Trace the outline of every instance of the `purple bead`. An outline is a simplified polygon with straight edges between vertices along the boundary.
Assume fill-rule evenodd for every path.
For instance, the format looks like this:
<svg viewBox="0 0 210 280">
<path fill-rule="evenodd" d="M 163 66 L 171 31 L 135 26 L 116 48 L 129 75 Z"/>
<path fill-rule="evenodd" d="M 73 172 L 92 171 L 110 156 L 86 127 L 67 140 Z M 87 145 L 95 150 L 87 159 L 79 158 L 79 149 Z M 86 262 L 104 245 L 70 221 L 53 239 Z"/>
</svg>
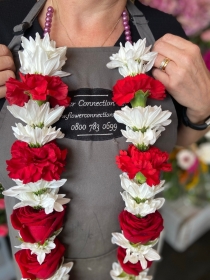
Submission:
<svg viewBox="0 0 210 280">
<path fill-rule="evenodd" d="M 131 36 L 126 36 L 126 41 L 131 41 L 132 37 L 131 39 Z"/>
<path fill-rule="evenodd" d="M 50 28 L 51 27 L 51 23 L 49 22 L 45 22 L 45 27 L 49 27 Z"/>
<path fill-rule="evenodd" d="M 53 17 L 53 13 L 51 12 L 47 12 L 46 15 L 46 17 L 48 17 L 52 18 Z"/>
<path fill-rule="evenodd" d="M 50 5 L 47 9 L 47 11 L 53 13 L 54 11 L 53 7 L 51 6 Z"/>
<path fill-rule="evenodd" d="M 127 15 L 122 17 L 123 21 L 128 21 L 128 19 Z"/>
<path fill-rule="evenodd" d="M 46 17 L 45 21 L 48 22 L 50 22 L 51 24 L 52 20 L 52 17 Z"/>
<path fill-rule="evenodd" d="M 122 14 L 123 16 L 126 15 L 127 15 L 127 13 L 125 9 Z"/>
<path fill-rule="evenodd" d="M 130 28 L 129 24 L 124 26 L 125 31 L 130 30 Z"/>
<path fill-rule="evenodd" d="M 126 30 L 125 32 L 125 36 L 129 36 L 131 34 L 130 30 Z"/>
<path fill-rule="evenodd" d="M 124 28 L 126 26 L 130 26 L 129 25 L 128 21 L 123 21 Z"/>
<path fill-rule="evenodd" d="M 49 27 L 45 27 L 44 30 L 44 32 L 48 32 L 49 33 L 50 32 L 50 28 Z"/>
</svg>

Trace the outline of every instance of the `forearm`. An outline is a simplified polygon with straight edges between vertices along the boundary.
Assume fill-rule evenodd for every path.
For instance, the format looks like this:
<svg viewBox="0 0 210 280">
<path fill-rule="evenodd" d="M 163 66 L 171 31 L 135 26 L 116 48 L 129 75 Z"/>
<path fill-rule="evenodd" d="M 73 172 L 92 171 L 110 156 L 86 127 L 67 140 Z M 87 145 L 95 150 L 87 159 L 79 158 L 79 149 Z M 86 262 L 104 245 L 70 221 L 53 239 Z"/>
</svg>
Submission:
<svg viewBox="0 0 210 280">
<path fill-rule="evenodd" d="M 176 145 L 186 147 L 193 143 L 194 143 L 198 140 L 210 130 L 210 128 L 204 129 L 206 130 L 200 130 L 202 131 L 191 129 L 191 128 L 186 126 L 183 124 L 181 124 L 178 130 L 177 141 Z"/>
</svg>

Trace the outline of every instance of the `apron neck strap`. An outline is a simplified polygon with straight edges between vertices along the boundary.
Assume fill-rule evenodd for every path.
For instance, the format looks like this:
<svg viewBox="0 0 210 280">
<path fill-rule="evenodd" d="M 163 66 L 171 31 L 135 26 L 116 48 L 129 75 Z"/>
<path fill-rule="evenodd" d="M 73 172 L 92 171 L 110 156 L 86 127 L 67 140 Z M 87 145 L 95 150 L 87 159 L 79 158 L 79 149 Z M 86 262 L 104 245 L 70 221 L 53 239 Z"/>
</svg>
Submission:
<svg viewBox="0 0 210 280">
<path fill-rule="evenodd" d="M 13 53 L 13 51 L 15 52 L 19 50 L 21 42 L 21 38 L 26 30 L 31 27 L 33 22 L 44 6 L 46 0 L 40 0 L 38 1 L 37 1 L 30 11 L 24 19 L 21 24 L 15 26 L 13 30 L 14 32 L 14 36 L 10 43 L 9 43 L 8 47 Z"/>
<path fill-rule="evenodd" d="M 142 39 L 146 38 L 146 42 L 147 46 L 152 45 L 154 44 L 155 40 L 153 35 L 148 25 L 148 22 L 144 16 L 144 14 L 135 6 L 134 1 L 128 0 L 126 6 L 129 13 L 131 17 L 131 19 L 136 27 L 139 34 Z"/>
</svg>

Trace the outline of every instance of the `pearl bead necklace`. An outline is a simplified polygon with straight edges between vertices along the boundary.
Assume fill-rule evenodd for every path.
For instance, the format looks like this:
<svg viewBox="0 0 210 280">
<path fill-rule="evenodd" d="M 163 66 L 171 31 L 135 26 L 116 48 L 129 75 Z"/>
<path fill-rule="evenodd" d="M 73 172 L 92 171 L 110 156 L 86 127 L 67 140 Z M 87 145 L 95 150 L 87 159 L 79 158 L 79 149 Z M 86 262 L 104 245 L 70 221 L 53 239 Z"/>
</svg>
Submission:
<svg viewBox="0 0 210 280">
<path fill-rule="evenodd" d="M 130 30 L 129 19 L 128 14 L 126 10 L 124 10 L 122 14 L 123 24 L 124 28 L 125 38 L 126 42 L 128 42 L 132 43 L 131 31 Z M 46 17 L 45 18 L 44 35 L 47 33 L 49 33 L 50 35 L 52 21 L 54 10 L 55 9 L 51 6 L 50 5 L 47 9 Z"/>
<path fill-rule="evenodd" d="M 51 6 L 50 5 L 47 9 L 47 11 L 45 19 L 44 34 L 45 35 L 47 33 L 51 34 L 50 33 L 51 27 L 54 10 L 55 9 Z"/>
</svg>

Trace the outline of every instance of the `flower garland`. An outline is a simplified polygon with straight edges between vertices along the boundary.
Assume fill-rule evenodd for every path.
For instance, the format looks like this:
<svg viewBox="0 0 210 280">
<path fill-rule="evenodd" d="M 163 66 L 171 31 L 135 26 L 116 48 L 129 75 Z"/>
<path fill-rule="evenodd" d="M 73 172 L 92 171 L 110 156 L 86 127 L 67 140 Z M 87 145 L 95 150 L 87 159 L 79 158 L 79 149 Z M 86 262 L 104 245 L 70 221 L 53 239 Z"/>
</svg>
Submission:
<svg viewBox="0 0 210 280">
<path fill-rule="evenodd" d="M 154 198 L 156 194 L 163 190 L 164 181 L 160 179 L 160 171 L 171 171 L 171 166 L 168 162 L 169 155 L 153 146 L 167 125 L 171 123 L 170 117 L 172 112 L 162 110 L 160 106 L 146 106 L 147 98 L 162 100 L 166 97 L 164 86 L 160 82 L 145 74 L 152 68 L 157 53 L 149 52 L 150 47 L 146 47 L 146 41 L 145 39 L 133 44 L 126 42 L 125 47 L 121 45 L 118 53 L 111 56 L 107 67 L 111 69 L 118 67 L 120 73 L 124 78 L 117 81 L 113 88 L 113 99 L 119 106 L 130 103 L 132 107 L 126 106 L 122 107 L 121 110 L 115 111 L 114 116 L 117 121 L 126 125 L 126 130 L 121 130 L 123 136 L 127 138 L 126 142 L 131 142 L 126 152 L 121 150 L 116 158 L 116 162 L 118 166 L 123 172 L 120 176 L 123 191 L 121 195 L 125 203 L 125 207 L 119 216 L 120 225 L 122 232 L 118 232 L 112 233 L 112 243 L 119 245 L 117 253 L 118 263 L 114 262 L 110 274 L 112 279 L 116 280 L 120 279 L 125 280 L 151 280 L 152 276 L 147 276 L 148 269 L 154 260 L 159 260 L 161 256 L 152 248 L 157 244 L 160 234 L 163 229 L 163 220 L 161 215 L 157 210 L 161 208 L 164 202 L 164 198 Z"/>
<path fill-rule="evenodd" d="M 67 151 L 59 148 L 55 140 L 63 138 L 64 134 L 60 130 L 52 126 L 61 116 L 65 108 L 70 103 L 67 86 L 59 78 L 70 74 L 60 71 L 65 62 L 66 48 L 55 48 L 55 42 L 51 41 L 47 32 L 42 40 L 37 33 L 35 40 L 22 38 L 23 51 L 18 52 L 21 64 L 20 73 L 20 81 L 10 78 L 6 84 L 7 89 L 6 98 L 10 105 L 8 109 L 12 115 L 27 124 L 18 123 L 12 128 L 16 139 L 11 149 L 12 158 L 6 162 L 9 176 L 17 184 L 3 193 L 21 200 L 14 207 L 11 217 L 12 226 L 19 231 L 21 244 L 16 247 L 21 249 L 14 255 L 22 274 L 22 280 L 31 279 L 66 280 L 70 278 L 68 274 L 73 266 L 72 262 L 65 264 L 63 258 L 65 249 L 57 237 L 62 229 L 66 206 L 70 199 L 66 198 L 64 194 L 59 194 L 59 189 L 66 183 L 66 179 L 61 179 L 61 175 L 64 170 Z M 165 203 L 163 198 L 153 198 L 156 194 L 163 190 L 163 183 L 160 179 L 160 172 L 172 170 L 167 162 L 168 154 L 153 146 L 161 133 L 170 122 L 169 118 L 171 114 L 169 111 L 162 111 L 161 107 L 155 106 L 146 106 L 147 97 L 161 100 L 166 96 L 163 84 L 144 74 L 151 69 L 157 54 L 153 52 L 149 52 L 150 48 L 145 47 L 146 41 L 145 39 L 133 44 L 127 42 L 124 47 L 120 46 L 119 53 L 111 56 L 111 62 L 106 65 L 110 68 L 119 67 L 119 71 L 124 78 L 118 81 L 113 89 L 113 100 L 120 106 L 130 102 L 132 107 L 125 106 L 120 110 L 115 112 L 114 116 L 117 121 L 126 125 L 126 130 L 122 130 L 122 134 L 127 138 L 127 142 L 132 142 L 127 151 L 121 151 L 117 159 L 117 165 L 124 172 L 120 177 L 123 190 L 121 194 L 126 206 L 119 216 L 122 233 L 113 233 L 112 243 L 119 245 L 118 254 L 119 263 L 114 263 L 110 276 L 114 279 L 125 279 L 148 280 L 152 278 L 147 275 L 147 268 L 151 265 L 153 260 L 159 259 L 157 252 L 153 249 L 163 228 L 163 221 L 158 209 Z"/>
<path fill-rule="evenodd" d="M 66 47 L 56 48 L 54 41 L 50 41 L 49 34 L 46 34 L 42 40 L 37 32 L 35 40 L 22 37 L 22 43 L 23 51 L 18 52 L 21 64 L 20 73 L 20 81 L 10 78 L 6 83 L 7 90 L 6 94 L 6 98 L 11 106 L 7 107 L 11 114 L 27 125 L 18 122 L 12 129 L 17 140 L 13 144 L 11 150 L 12 158 L 7 161 L 7 169 L 10 178 L 14 181 L 16 185 L 5 191 L 2 194 L 16 198 L 21 201 L 13 207 L 13 211 L 11 215 L 11 222 L 14 229 L 19 231 L 21 244 L 14 247 L 22 249 L 15 253 L 15 258 L 22 274 L 22 280 L 32 279 L 69 280 L 69 272 L 73 266 L 72 262 L 64 264 L 64 254 L 65 248 L 57 237 L 62 230 L 66 206 L 65 206 L 71 199 L 65 198 L 65 194 L 58 194 L 60 188 L 66 183 L 66 179 L 60 179 L 61 175 L 64 170 L 67 150 L 61 150 L 56 143 L 56 139 L 61 139 L 65 135 L 59 130 L 52 126 L 61 116 L 65 108 L 70 102 L 67 85 L 63 83 L 60 77 L 70 75 L 60 70 L 66 61 Z"/>
</svg>

